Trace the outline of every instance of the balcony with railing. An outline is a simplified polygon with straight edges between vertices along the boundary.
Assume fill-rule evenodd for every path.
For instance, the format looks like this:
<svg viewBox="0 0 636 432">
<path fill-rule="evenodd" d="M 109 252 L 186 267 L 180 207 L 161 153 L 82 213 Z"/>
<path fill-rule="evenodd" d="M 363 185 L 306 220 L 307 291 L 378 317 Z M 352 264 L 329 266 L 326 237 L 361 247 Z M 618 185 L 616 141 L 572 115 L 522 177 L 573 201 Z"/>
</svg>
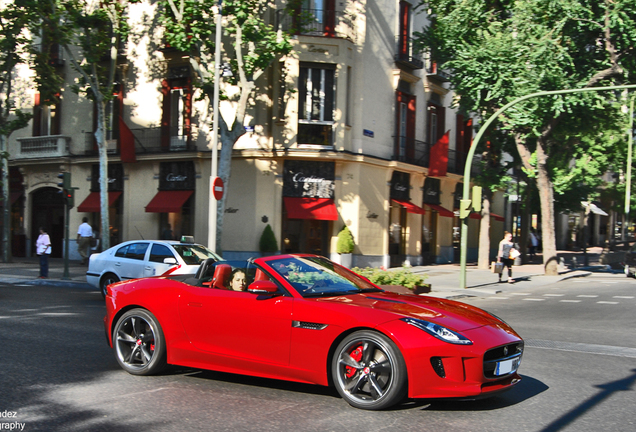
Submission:
<svg viewBox="0 0 636 432">
<path fill-rule="evenodd" d="M 431 148 L 433 144 L 404 137 L 397 137 L 396 151 L 392 159 L 418 166 L 426 168 L 430 167 Z M 453 149 L 448 149 L 448 159 L 447 172 L 455 174 L 463 175 L 465 166 L 467 159 L 467 153 L 458 151 Z M 481 168 L 479 163 L 481 156 L 474 155 L 471 167 L 471 175 L 475 175 L 479 173 Z"/>
<path fill-rule="evenodd" d="M 70 156 L 70 147 L 71 139 L 69 136 L 57 135 L 49 135 L 47 136 L 21 138 L 17 138 L 18 145 L 17 152 L 10 156 L 14 159 L 43 158 L 62 157 Z"/>
<path fill-rule="evenodd" d="M 153 128 L 146 128 L 130 129 L 134 141 L 135 151 L 135 155 L 171 152 L 196 151 L 196 146 L 191 140 L 189 135 L 182 128 L 170 128 L 167 132 L 164 128 L 158 127 Z M 91 131 L 85 134 L 85 155 L 97 155 L 97 150 L 94 135 Z M 107 150 L 109 154 L 119 154 L 118 145 L 118 138 L 114 136 L 110 139 L 106 139 Z"/>
<path fill-rule="evenodd" d="M 424 62 L 422 54 L 418 49 L 413 39 L 400 36 L 396 36 L 396 44 L 395 61 L 398 65 L 412 69 L 424 69 Z"/>
<path fill-rule="evenodd" d="M 291 11 L 287 9 L 280 9 L 276 11 L 277 28 L 285 32 L 299 35 L 338 38 L 346 39 L 355 43 L 356 39 L 355 27 L 353 17 L 348 12 L 322 9 L 309 9 L 303 8 L 296 11 Z"/>
</svg>

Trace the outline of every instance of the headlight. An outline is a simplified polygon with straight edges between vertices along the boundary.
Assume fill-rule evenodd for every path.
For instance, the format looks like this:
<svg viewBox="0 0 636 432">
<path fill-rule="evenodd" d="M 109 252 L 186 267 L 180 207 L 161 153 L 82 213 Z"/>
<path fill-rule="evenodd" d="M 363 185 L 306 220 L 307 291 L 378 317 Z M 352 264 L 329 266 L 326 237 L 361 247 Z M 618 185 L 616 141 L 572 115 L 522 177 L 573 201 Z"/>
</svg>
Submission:
<svg viewBox="0 0 636 432">
<path fill-rule="evenodd" d="M 420 329 L 441 340 L 452 344 L 467 345 L 472 345 L 472 341 L 460 334 L 437 324 L 422 320 L 411 318 L 402 318 L 403 321 Z"/>
</svg>

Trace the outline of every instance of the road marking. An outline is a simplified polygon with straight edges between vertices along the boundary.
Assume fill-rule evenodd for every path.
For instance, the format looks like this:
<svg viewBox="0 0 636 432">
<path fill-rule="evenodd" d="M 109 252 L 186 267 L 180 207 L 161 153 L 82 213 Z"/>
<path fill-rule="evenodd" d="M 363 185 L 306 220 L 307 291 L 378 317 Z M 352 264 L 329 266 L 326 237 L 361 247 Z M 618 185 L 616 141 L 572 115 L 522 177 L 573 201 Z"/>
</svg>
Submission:
<svg viewBox="0 0 636 432">
<path fill-rule="evenodd" d="M 619 302 L 603 301 L 598 301 L 597 304 L 610 304 L 614 305 L 619 304 Z"/>
<path fill-rule="evenodd" d="M 533 339 L 525 339 L 524 342 L 526 347 L 530 347 L 544 349 L 549 349 L 565 351 L 615 356 L 624 357 L 636 358 L 636 348 L 621 347 L 615 346 L 598 345 L 581 343 L 564 342 Z"/>
<path fill-rule="evenodd" d="M 560 300 L 560 302 L 571 303 L 579 303 L 582 301 L 580 300 Z"/>
<path fill-rule="evenodd" d="M 599 296 L 597 295 L 579 295 L 576 297 L 583 298 L 596 298 Z"/>
<path fill-rule="evenodd" d="M 510 298 L 508 297 L 489 297 L 489 299 L 499 299 L 506 300 Z"/>
<path fill-rule="evenodd" d="M 526 296 L 531 294 L 529 293 L 515 292 L 510 294 L 520 296 Z"/>
<path fill-rule="evenodd" d="M 565 295 L 563 294 L 544 294 L 544 296 L 549 297 L 561 297 Z"/>
<path fill-rule="evenodd" d="M 541 298 L 525 298 L 522 300 L 527 301 L 536 301 L 541 302 L 539 301 L 544 301 L 547 299 Z"/>
<path fill-rule="evenodd" d="M 613 296 L 613 298 L 620 299 L 633 299 L 636 297 L 632 296 Z"/>
</svg>

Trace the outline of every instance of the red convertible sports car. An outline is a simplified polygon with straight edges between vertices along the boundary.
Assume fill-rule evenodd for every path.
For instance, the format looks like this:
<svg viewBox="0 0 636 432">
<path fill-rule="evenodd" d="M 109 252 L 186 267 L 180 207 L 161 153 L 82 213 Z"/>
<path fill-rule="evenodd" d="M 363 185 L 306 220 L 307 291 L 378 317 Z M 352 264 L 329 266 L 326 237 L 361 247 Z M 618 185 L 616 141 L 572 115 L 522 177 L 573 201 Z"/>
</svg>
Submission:
<svg viewBox="0 0 636 432">
<path fill-rule="evenodd" d="M 500 319 L 480 309 L 455 301 L 412 295 L 403 295 L 384 291 L 365 278 L 323 257 L 299 254 L 264 257 L 241 262 L 205 260 L 196 275 L 170 275 L 132 280 L 109 285 L 106 300 L 107 314 L 104 320 L 106 335 L 122 368 L 134 375 L 156 374 L 168 364 L 323 385 L 333 385 L 350 405 L 365 409 L 384 409 L 407 398 L 455 398 L 470 399 L 492 395 L 510 388 L 520 380 L 517 370 L 522 356 L 524 343 L 514 330 Z"/>
</svg>

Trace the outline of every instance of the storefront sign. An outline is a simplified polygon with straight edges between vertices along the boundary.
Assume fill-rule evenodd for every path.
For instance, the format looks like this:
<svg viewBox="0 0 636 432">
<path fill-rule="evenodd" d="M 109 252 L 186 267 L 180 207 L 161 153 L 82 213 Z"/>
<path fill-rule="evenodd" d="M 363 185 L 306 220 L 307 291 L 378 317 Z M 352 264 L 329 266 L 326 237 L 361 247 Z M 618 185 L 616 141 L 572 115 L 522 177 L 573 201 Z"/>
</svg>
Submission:
<svg viewBox="0 0 636 432">
<path fill-rule="evenodd" d="M 159 185 L 159 190 L 195 190 L 195 176 L 194 165 L 192 161 L 184 161 L 182 162 L 162 162 L 160 166 Z"/>
<path fill-rule="evenodd" d="M 424 184 L 423 202 L 429 204 L 440 204 L 440 180 L 435 178 L 427 177 Z"/>
<path fill-rule="evenodd" d="M 116 192 L 123 191 L 123 183 L 124 173 L 122 164 L 112 164 L 108 163 L 108 192 Z M 91 169 L 91 192 L 100 192 L 100 175 L 99 164 L 94 164 Z"/>
<path fill-rule="evenodd" d="M 290 197 L 319 198 L 326 198 L 333 199 L 335 186 L 335 163 L 331 162 L 297 161 L 295 160 L 286 160 L 284 164 L 283 185 L 283 197 Z"/>
<path fill-rule="evenodd" d="M 391 188 L 390 195 L 391 199 L 396 199 L 408 201 L 410 200 L 410 174 L 398 171 L 394 171 L 392 175 L 391 184 Z"/>
</svg>

